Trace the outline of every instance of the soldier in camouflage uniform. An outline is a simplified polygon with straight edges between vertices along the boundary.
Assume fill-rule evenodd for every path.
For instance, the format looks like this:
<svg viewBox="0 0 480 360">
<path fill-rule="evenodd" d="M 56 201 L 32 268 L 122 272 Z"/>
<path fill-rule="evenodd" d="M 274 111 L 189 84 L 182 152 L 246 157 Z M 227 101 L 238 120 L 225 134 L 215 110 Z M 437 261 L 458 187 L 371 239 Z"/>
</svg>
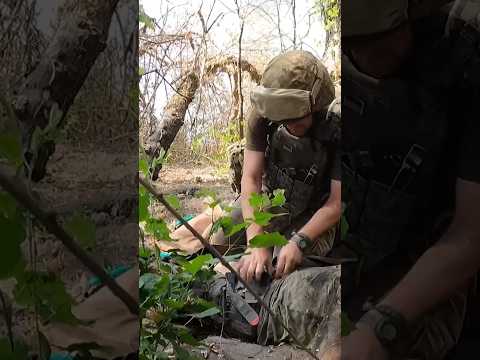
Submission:
<svg viewBox="0 0 480 360">
<path fill-rule="evenodd" d="M 239 171 L 238 160 L 243 156 L 241 187 L 241 200 L 231 216 L 238 222 L 254 216 L 248 200 L 253 192 L 271 193 L 276 189 L 285 189 L 286 204 L 280 211 L 288 214 L 275 218 L 265 230 L 253 223 L 245 234 L 230 241 L 243 241 L 248 245 L 249 240 L 265 231 L 278 231 L 290 239 L 288 244 L 274 249 L 254 248 L 240 259 L 237 268 L 241 276 L 252 284 L 281 320 L 289 326 L 303 344 L 321 355 L 340 338 L 340 266 L 327 266 L 322 260 L 333 244 L 341 210 L 339 160 L 336 150 L 340 139 L 340 101 L 334 98 L 334 87 L 323 64 L 307 51 L 290 51 L 274 58 L 267 66 L 259 86 L 251 94 L 252 107 L 249 111 L 245 150 L 240 146 L 232 149 L 232 168 Z M 259 306 L 233 274 L 228 273 L 207 285 L 206 296 L 217 303 L 224 311 L 217 319 L 227 334 L 263 344 L 277 344 L 288 339 L 288 335 L 279 323 L 275 322 L 264 309 Z"/>
<path fill-rule="evenodd" d="M 460 1 L 440 7 L 446 1 L 382 0 L 343 0 L 342 5 L 342 201 L 346 203 L 345 216 L 349 226 L 346 239 L 333 249 L 332 256 L 355 258 L 356 262 L 342 265 L 342 308 L 356 323 L 356 328 L 342 341 L 341 358 L 347 360 L 413 359 L 438 360 L 446 358 L 459 340 L 465 325 L 470 280 L 480 266 L 480 224 L 478 217 L 480 206 L 480 174 L 479 169 L 480 109 L 480 3 L 476 1 Z"/>
<path fill-rule="evenodd" d="M 279 231 L 291 239 L 285 247 L 273 249 L 255 248 L 238 262 L 239 274 L 248 281 L 259 280 L 265 271 L 279 279 L 295 270 L 303 262 L 305 253 L 324 255 L 332 245 L 340 213 L 340 169 L 336 149 L 340 136 L 340 125 L 335 117 L 326 117 L 328 108 L 334 99 L 334 86 L 324 65 L 310 53 L 306 51 L 295 50 L 276 56 L 266 67 L 259 86 L 251 92 L 252 106 L 248 114 L 240 201 L 242 218 L 253 218 L 253 210 L 248 200 L 252 193 L 271 192 L 276 189 L 284 189 L 286 199 L 285 210 L 289 215 L 276 218 L 269 230 Z M 246 242 L 263 232 L 263 227 L 253 224 L 246 229 Z M 273 261 L 276 260 L 275 273 Z"/>
</svg>

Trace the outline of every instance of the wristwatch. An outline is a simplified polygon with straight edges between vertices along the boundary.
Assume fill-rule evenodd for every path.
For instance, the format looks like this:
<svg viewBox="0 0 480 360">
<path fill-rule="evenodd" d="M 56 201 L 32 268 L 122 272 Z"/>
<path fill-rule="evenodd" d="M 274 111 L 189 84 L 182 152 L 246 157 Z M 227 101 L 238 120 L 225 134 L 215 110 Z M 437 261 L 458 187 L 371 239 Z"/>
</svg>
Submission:
<svg viewBox="0 0 480 360">
<path fill-rule="evenodd" d="M 289 241 L 294 243 L 298 246 L 302 253 L 303 253 L 308 249 L 310 248 L 313 242 L 312 241 L 308 236 L 302 233 L 293 232 L 293 236 L 291 237 Z"/>
<path fill-rule="evenodd" d="M 396 354 L 400 351 L 399 342 L 407 336 L 408 332 L 407 322 L 402 314 L 387 305 L 377 305 L 362 316 L 358 322 L 358 324 L 364 324 L 369 327 L 374 331 L 375 335 L 384 348 L 391 354 Z"/>
</svg>

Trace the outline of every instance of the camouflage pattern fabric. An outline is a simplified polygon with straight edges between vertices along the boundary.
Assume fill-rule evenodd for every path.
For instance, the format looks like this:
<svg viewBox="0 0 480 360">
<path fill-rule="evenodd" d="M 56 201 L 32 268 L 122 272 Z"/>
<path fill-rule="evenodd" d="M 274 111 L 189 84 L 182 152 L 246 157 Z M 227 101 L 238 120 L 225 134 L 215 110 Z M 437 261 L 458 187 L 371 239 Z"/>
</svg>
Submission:
<svg viewBox="0 0 480 360">
<path fill-rule="evenodd" d="M 329 267 L 315 267 L 303 269 L 294 272 L 284 279 L 274 281 L 264 296 L 264 300 L 283 323 L 287 325 L 303 345 L 313 350 L 320 358 L 328 348 L 340 340 L 340 314 L 341 310 L 340 301 L 340 266 L 331 266 Z M 269 315 L 267 311 L 262 308 L 260 315 L 260 321 L 257 331 L 257 343 L 262 345 L 275 344 L 288 340 L 289 336 L 285 329 Z"/>
<path fill-rule="evenodd" d="M 229 159 L 229 181 L 231 185 L 232 189 L 235 193 L 240 194 L 241 192 L 241 183 L 243 164 L 245 144 L 245 140 L 234 143 L 228 147 Z"/>
<path fill-rule="evenodd" d="M 315 81 L 318 80 L 318 87 L 313 112 L 322 110 L 332 102 L 335 96 L 335 88 L 326 68 L 314 55 L 307 51 L 301 50 L 293 50 L 279 55 L 273 58 L 267 65 L 261 80 L 261 85 L 267 88 L 280 89 L 296 89 L 312 91 Z"/>
</svg>

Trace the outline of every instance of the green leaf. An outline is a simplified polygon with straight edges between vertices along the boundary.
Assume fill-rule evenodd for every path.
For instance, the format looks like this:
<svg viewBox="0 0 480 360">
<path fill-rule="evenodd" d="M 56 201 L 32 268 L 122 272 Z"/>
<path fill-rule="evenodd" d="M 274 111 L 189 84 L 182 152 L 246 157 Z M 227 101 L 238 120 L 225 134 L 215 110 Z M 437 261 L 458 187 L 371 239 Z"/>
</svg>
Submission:
<svg viewBox="0 0 480 360">
<path fill-rule="evenodd" d="M 231 236 L 246 228 L 248 225 L 248 224 L 244 222 L 242 223 L 236 224 L 233 226 L 231 228 L 225 236 Z"/>
<path fill-rule="evenodd" d="M 170 281 L 168 275 L 161 276 L 157 274 L 151 273 L 147 273 L 140 276 L 139 281 L 139 288 L 147 291 L 148 292 L 155 292 L 156 295 L 163 295 L 168 289 Z"/>
<path fill-rule="evenodd" d="M 65 225 L 65 229 L 83 248 L 88 249 L 92 249 L 96 244 L 96 229 L 95 225 L 92 220 L 84 215 L 77 213 L 68 220 Z"/>
<path fill-rule="evenodd" d="M 176 346 L 174 348 L 176 355 L 176 360 L 200 360 L 201 358 L 192 354 L 186 350 L 180 347 Z"/>
<path fill-rule="evenodd" d="M 147 160 L 143 158 L 142 157 L 139 161 L 139 170 L 146 176 L 148 176 L 148 170 L 149 168 Z"/>
<path fill-rule="evenodd" d="M 26 272 L 20 280 L 17 278 L 18 282 L 14 290 L 15 301 L 19 304 L 32 308 L 36 305 L 40 315 L 44 320 L 57 321 L 75 325 L 81 323 L 73 314 L 71 308 L 74 303 L 73 299 L 67 292 L 64 284 L 62 280 L 58 278 L 53 274 L 40 272 Z"/>
<path fill-rule="evenodd" d="M 149 28 L 153 30 L 155 28 L 154 25 L 154 19 L 146 14 L 142 5 L 140 5 L 139 14 L 139 22 L 145 24 L 145 27 Z"/>
<path fill-rule="evenodd" d="M 175 325 L 174 326 L 178 337 L 183 343 L 194 346 L 199 346 L 200 342 L 192 336 L 189 330 L 183 326 Z"/>
<path fill-rule="evenodd" d="M 19 134 L 7 133 L 3 133 L 5 134 L 0 134 L 0 158 L 4 158 L 9 161 L 9 163 L 17 167 L 23 163 L 21 138 Z"/>
<path fill-rule="evenodd" d="M 17 215 L 17 204 L 15 199 L 8 193 L 4 192 L 0 192 L 0 216 L 2 216 L 8 219 L 12 219 L 16 217 Z"/>
<path fill-rule="evenodd" d="M 211 197 L 212 199 L 216 199 L 217 197 L 217 195 L 214 190 L 213 190 L 209 188 L 203 188 L 199 190 L 193 195 L 197 198 Z"/>
<path fill-rule="evenodd" d="M 147 191 L 143 186 L 139 186 L 139 222 L 146 221 L 149 217 L 149 210 L 148 210 L 150 203 L 150 195 Z"/>
<path fill-rule="evenodd" d="M 181 310 L 185 305 L 186 303 L 187 302 L 176 299 L 167 299 L 164 301 L 164 305 L 165 305 L 172 309 L 177 310 Z"/>
<path fill-rule="evenodd" d="M 157 220 L 158 219 L 149 218 L 146 223 L 145 230 L 148 233 L 153 235 L 156 239 L 160 240 L 169 241 L 173 241 L 170 236 L 170 231 L 167 225 L 163 219 Z"/>
<path fill-rule="evenodd" d="M 254 222 L 259 225 L 261 226 L 265 226 L 269 224 L 270 221 L 274 216 L 275 215 L 267 212 L 262 212 L 255 210 L 254 213 Z"/>
<path fill-rule="evenodd" d="M 26 345 L 18 341 L 14 341 L 14 351 L 12 351 L 10 341 L 6 338 L 0 338 L 0 359 L 11 360 L 24 360 L 28 359 L 28 349 Z"/>
<path fill-rule="evenodd" d="M 250 247 L 257 248 L 265 248 L 277 246 L 283 246 L 287 244 L 288 242 L 286 238 L 278 232 L 274 232 L 272 233 L 260 234 L 251 239 L 250 243 Z"/>
<path fill-rule="evenodd" d="M 286 200 L 285 195 L 284 196 L 285 190 L 283 189 L 277 189 L 273 191 L 273 198 L 271 201 L 271 206 L 274 207 L 278 206 L 282 206 L 285 204 Z"/>
<path fill-rule="evenodd" d="M 168 194 L 170 195 L 165 195 L 164 197 L 168 204 L 176 210 L 178 210 L 180 207 L 180 202 L 177 196 L 173 194 Z"/>
<path fill-rule="evenodd" d="M 267 194 L 263 193 L 264 194 L 260 194 L 253 192 L 255 193 L 252 193 L 249 199 L 249 204 L 255 209 L 262 209 L 269 206 L 270 204 L 270 200 Z"/>
<path fill-rule="evenodd" d="M 201 255 L 183 265 L 184 269 L 188 272 L 194 275 L 201 269 L 203 265 L 210 261 L 212 259 L 212 255 L 211 254 L 207 254 L 205 255 Z"/>
<path fill-rule="evenodd" d="M 352 331 L 355 329 L 355 326 L 346 313 L 342 312 L 341 315 L 341 337 L 346 336 Z"/>
<path fill-rule="evenodd" d="M 38 333 L 39 337 L 39 350 L 40 360 L 50 360 L 51 352 L 51 348 L 49 343 L 47 339 L 43 333 L 39 331 Z"/>
<path fill-rule="evenodd" d="M 206 310 L 199 313 L 191 314 L 187 314 L 190 316 L 201 319 L 201 318 L 210 317 L 217 314 L 221 312 L 217 307 L 213 307 L 211 308 Z"/>
<path fill-rule="evenodd" d="M 23 224 L 17 220 L 18 221 L 13 221 L 0 216 L 1 241 L 0 242 L 0 279 L 6 278 L 14 275 L 18 265 L 22 260 L 22 253 L 20 245 L 22 243 L 26 236 Z"/>
</svg>

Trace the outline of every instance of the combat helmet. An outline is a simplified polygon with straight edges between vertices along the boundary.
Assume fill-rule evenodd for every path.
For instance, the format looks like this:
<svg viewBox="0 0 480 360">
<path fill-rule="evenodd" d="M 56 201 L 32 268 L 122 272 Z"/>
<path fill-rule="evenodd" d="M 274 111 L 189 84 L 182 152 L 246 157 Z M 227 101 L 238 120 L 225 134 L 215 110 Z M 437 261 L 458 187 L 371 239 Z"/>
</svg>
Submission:
<svg viewBox="0 0 480 360">
<path fill-rule="evenodd" d="M 326 108 L 333 101 L 335 94 L 334 86 L 326 68 L 314 55 L 307 51 L 301 50 L 293 50 L 281 54 L 273 58 L 267 65 L 259 85 L 250 94 L 251 102 L 259 116 L 266 118 L 272 121 L 283 121 L 289 119 L 301 118 L 309 114 Z"/>
</svg>

